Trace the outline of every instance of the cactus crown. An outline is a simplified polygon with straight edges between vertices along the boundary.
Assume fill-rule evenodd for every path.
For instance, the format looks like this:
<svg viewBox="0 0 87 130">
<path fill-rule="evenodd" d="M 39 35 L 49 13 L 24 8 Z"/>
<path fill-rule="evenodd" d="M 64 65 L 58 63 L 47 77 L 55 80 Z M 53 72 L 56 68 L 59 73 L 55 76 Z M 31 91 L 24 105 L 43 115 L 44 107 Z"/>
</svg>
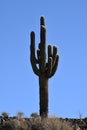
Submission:
<svg viewBox="0 0 87 130">
<path fill-rule="evenodd" d="M 45 75 L 47 78 L 51 78 L 55 73 L 58 65 L 59 55 L 57 53 L 57 47 L 55 46 L 52 47 L 51 45 L 48 45 L 47 54 L 48 52 L 47 63 L 46 60 L 46 32 L 45 21 L 43 16 L 41 16 L 40 21 L 40 42 L 38 46 L 37 53 L 37 57 L 36 59 L 35 52 L 35 33 L 33 32 L 31 32 L 31 44 L 30 46 L 31 54 L 30 58 L 32 67 L 35 74 L 39 76 L 41 75 Z M 37 66 L 38 63 L 39 69 Z"/>
</svg>

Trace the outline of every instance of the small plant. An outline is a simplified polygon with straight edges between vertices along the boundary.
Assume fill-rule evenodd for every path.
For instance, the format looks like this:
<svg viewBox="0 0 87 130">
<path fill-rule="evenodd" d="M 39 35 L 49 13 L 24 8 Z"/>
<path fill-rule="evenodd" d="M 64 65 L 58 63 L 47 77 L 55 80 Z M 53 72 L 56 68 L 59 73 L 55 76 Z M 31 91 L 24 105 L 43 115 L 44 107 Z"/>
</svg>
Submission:
<svg viewBox="0 0 87 130">
<path fill-rule="evenodd" d="M 36 118 L 40 116 L 36 113 L 32 113 L 31 116 L 32 118 Z"/>
<path fill-rule="evenodd" d="M 79 112 L 79 119 L 82 120 L 82 114 L 83 113 Z"/>
<path fill-rule="evenodd" d="M 21 119 L 23 117 L 24 113 L 22 112 L 18 112 L 17 115 L 18 119 Z"/>
<path fill-rule="evenodd" d="M 8 118 L 9 114 L 8 112 L 2 112 L 1 114 L 3 118 Z"/>
</svg>

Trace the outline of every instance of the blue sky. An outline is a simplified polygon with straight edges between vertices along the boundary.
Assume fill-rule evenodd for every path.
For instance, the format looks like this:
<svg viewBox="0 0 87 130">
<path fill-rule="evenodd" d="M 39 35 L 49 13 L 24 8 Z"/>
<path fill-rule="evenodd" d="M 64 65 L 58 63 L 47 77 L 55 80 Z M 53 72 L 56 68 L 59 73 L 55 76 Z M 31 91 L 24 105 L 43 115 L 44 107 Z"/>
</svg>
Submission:
<svg viewBox="0 0 87 130">
<path fill-rule="evenodd" d="M 46 0 L 42 1 L 40 0 L 34 1 L 36 0 L 0 0 L 0 113 L 4 111 L 9 112 L 11 116 L 15 115 L 19 111 L 24 112 L 25 116 L 29 117 L 32 112 L 39 112 L 39 94 L 38 77 L 33 73 L 30 62 L 30 32 L 33 30 L 36 34 L 36 49 L 39 43 L 40 21 L 40 17 L 43 16 L 45 17 L 47 32 L 47 44 L 55 45 L 58 47 L 58 51 L 60 58 L 58 69 L 55 75 L 49 81 L 49 114 L 50 116 L 79 118 L 79 113 L 81 113 L 83 118 L 87 116 L 87 95 L 86 97 L 87 91 L 87 0 Z"/>
</svg>

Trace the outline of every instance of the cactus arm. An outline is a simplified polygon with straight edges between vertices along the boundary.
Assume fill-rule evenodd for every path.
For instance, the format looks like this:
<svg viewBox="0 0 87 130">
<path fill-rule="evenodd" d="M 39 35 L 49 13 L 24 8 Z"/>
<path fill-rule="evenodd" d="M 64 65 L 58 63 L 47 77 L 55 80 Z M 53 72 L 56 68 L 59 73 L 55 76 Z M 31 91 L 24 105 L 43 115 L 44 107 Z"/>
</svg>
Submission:
<svg viewBox="0 0 87 130">
<path fill-rule="evenodd" d="M 39 65 L 40 57 L 40 50 L 38 48 L 37 53 L 38 63 Z"/>
<path fill-rule="evenodd" d="M 54 67 L 56 60 L 57 51 L 57 47 L 55 46 L 53 46 L 53 57 L 52 55 L 53 59 L 53 67 Z"/>
<path fill-rule="evenodd" d="M 48 45 L 48 58 L 51 57 L 52 57 L 52 46 L 50 45 Z"/>
<path fill-rule="evenodd" d="M 33 32 L 31 32 L 31 40 L 30 51 L 31 49 L 30 53 L 31 51 L 30 55 L 30 59 L 32 67 L 33 70 L 36 75 L 40 75 L 40 72 L 36 65 L 38 62 L 38 61 L 35 57 L 35 33 Z"/>
<path fill-rule="evenodd" d="M 57 53 L 57 47 L 55 46 L 53 46 L 53 58 Z"/>
<path fill-rule="evenodd" d="M 52 71 L 52 61 L 53 63 L 52 54 L 52 49 L 51 45 L 48 45 L 48 62 L 46 64 L 46 69 L 47 73 L 46 71 L 46 75 L 49 79 L 49 77 Z"/>
<path fill-rule="evenodd" d="M 50 45 L 48 45 L 48 57 L 47 70 L 47 76 L 48 78 L 52 77 L 55 73 L 57 68 L 58 63 L 58 59 L 57 56 L 58 58 L 57 53 L 57 49 L 54 45 L 53 48 L 53 53 L 52 50 L 52 46 Z"/>
<path fill-rule="evenodd" d="M 49 57 L 48 60 L 47 68 L 47 72 L 46 75 L 48 79 L 50 75 L 51 75 L 52 71 L 52 57 Z"/>
<path fill-rule="evenodd" d="M 55 62 L 54 66 L 53 66 L 51 75 L 48 77 L 50 78 L 54 75 L 56 71 L 58 66 L 59 56 L 60 55 L 56 55 Z"/>
</svg>

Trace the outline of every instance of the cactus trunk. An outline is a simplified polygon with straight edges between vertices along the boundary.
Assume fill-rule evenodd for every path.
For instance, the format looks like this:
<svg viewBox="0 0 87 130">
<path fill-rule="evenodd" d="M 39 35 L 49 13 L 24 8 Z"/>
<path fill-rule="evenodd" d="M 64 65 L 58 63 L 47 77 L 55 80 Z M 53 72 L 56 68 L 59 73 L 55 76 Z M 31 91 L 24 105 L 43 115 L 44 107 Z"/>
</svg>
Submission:
<svg viewBox="0 0 87 130">
<path fill-rule="evenodd" d="M 39 88 L 40 86 L 39 90 L 40 88 L 39 92 L 40 94 L 39 93 L 40 97 L 40 113 L 41 117 L 47 117 L 48 115 L 48 78 L 46 78 L 46 77 L 42 75 L 42 76 L 39 77 Z"/>
</svg>

